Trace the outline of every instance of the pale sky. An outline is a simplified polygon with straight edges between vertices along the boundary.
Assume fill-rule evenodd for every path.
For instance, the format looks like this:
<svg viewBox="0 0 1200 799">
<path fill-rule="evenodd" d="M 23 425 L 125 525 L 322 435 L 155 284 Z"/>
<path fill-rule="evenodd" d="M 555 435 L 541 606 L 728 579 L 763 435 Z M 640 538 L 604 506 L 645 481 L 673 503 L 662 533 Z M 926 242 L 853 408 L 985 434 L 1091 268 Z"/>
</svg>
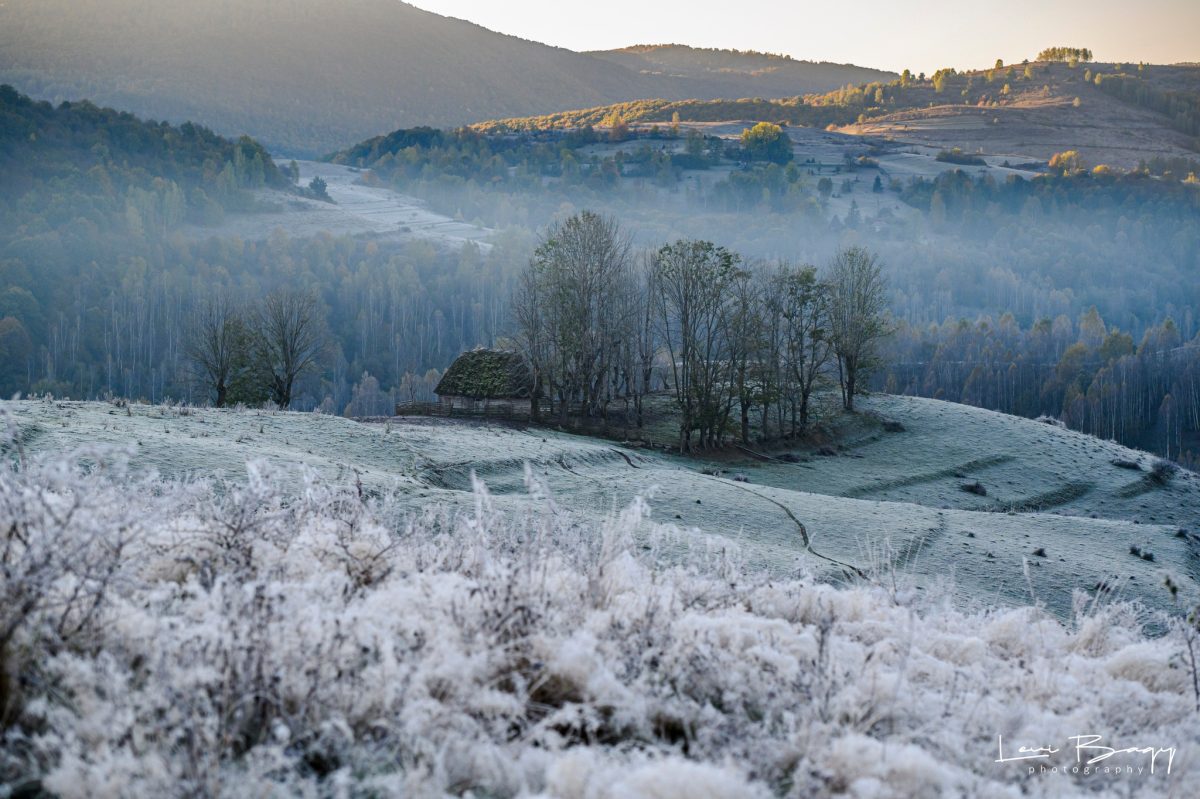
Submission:
<svg viewBox="0 0 1200 799">
<path fill-rule="evenodd" d="M 780 52 L 802 59 L 847 62 L 895 71 L 931 72 L 940 67 L 977 68 L 992 65 L 997 57 L 1016 63 L 1051 45 L 1089 47 L 1099 61 L 1200 62 L 1200 0 L 1033 0 L 934 2 L 930 0 L 868 0 L 809 2 L 733 2 L 722 0 L 411 0 L 412 5 L 440 14 L 469 20 L 496 31 L 575 50 L 609 49 L 633 44 L 670 42 L 690 45 Z"/>
</svg>

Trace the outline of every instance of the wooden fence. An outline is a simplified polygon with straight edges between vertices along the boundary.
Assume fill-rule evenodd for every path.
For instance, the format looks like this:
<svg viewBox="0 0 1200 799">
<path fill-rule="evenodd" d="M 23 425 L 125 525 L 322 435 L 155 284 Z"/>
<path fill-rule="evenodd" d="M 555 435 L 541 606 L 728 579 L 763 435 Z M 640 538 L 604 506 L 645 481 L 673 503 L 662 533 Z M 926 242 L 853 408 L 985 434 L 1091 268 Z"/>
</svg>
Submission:
<svg viewBox="0 0 1200 799">
<path fill-rule="evenodd" d="M 436 402 L 416 402 L 412 403 L 398 403 L 395 407 L 395 416 L 427 416 L 431 417 L 493 419 L 508 421 L 527 422 L 531 420 L 531 413 L 529 409 L 515 409 L 504 403 L 493 405 L 485 404 L 471 408 L 454 407 L 450 405 Z M 539 407 L 543 418 L 548 418 L 551 411 L 550 403 L 542 403 Z"/>
</svg>

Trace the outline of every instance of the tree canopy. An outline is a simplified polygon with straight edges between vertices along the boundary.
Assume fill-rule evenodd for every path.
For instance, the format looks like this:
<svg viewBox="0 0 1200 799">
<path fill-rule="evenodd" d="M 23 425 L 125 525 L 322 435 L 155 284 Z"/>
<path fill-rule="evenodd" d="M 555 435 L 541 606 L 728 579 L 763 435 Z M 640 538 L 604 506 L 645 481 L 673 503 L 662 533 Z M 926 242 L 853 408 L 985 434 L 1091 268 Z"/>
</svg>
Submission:
<svg viewBox="0 0 1200 799">
<path fill-rule="evenodd" d="M 791 140 L 779 125 L 768 122 L 759 122 L 751 128 L 744 130 L 741 136 L 741 144 L 753 160 L 760 160 L 783 164 L 793 159 L 793 150 Z"/>
</svg>

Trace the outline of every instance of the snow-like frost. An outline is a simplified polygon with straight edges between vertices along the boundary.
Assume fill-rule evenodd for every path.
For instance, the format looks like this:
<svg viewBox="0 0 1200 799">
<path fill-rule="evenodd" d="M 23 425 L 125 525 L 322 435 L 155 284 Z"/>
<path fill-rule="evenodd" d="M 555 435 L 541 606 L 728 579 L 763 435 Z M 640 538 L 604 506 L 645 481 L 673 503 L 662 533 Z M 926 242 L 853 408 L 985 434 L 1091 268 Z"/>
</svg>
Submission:
<svg viewBox="0 0 1200 799">
<path fill-rule="evenodd" d="M 0 475 L 0 656 L 4 667 L 0 796 L 34 781 L 60 796 L 536 796 L 581 799 L 855 796 L 1181 795 L 1200 778 L 1200 720 L 1178 624 L 1169 635 L 1147 637 L 1129 606 L 1079 604 L 1080 616 L 1066 626 L 1035 607 L 967 613 L 941 596 L 922 602 L 868 581 L 839 587 L 753 571 L 727 543 L 650 524 L 639 500 L 597 525 L 574 517 L 528 472 L 528 502 L 498 504 L 478 482 L 472 507 L 460 512 L 436 504 L 413 515 L 397 504 L 307 475 L 283 477 L 256 463 L 243 483 L 166 481 L 134 474 L 103 451 L 9 460 Z M 1125 776 L 1031 775 L 1023 763 L 996 763 L 998 743 L 1067 747 L 1069 735 L 1103 734 L 1116 746 L 1178 747 L 1171 770 Z"/>
</svg>

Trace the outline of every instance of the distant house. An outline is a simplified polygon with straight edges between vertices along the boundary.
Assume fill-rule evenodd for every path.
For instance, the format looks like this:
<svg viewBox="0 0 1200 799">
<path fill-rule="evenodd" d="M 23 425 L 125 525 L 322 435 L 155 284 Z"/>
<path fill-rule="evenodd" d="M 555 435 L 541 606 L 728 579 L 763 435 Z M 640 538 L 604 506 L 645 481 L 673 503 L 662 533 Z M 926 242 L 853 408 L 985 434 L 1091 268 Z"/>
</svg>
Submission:
<svg viewBox="0 0 1200 799">
<path fill-rule="evenodd" d="M 533 388 L 532 374 L 524 358 L 516 352 L 486 349 L 478 349 L 461 354 L 445 372 L 435 389 L 441 411 L 448 413 L 456 411 L 506 413 L 520 416 L 529 414 L 531 409 L 530 400 Z"/>
</svg>

